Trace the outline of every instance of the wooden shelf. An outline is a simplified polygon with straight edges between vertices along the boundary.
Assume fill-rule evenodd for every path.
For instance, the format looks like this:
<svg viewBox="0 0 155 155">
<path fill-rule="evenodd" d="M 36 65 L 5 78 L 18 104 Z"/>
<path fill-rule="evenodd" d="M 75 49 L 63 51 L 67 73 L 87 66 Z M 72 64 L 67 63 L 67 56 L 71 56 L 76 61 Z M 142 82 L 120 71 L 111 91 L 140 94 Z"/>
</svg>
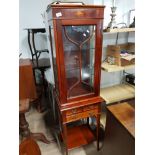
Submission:
<svg viewBox="0 0 155 155">
<path fill-rule="evenodd" d="M 88 126 L 86 125 L 82 125 L 78 126 L 72 127 L 69 128 L 68 126 L 67 133 L 67 137 L 68 149 L 71 149 L 79 147 L 83 145 L 85 145 L 93 141 L 94 139 L 95 141 L 95 138 L 92 132 Z"/>
<path fill-rule="evenodd" d="M 125 32 L 134 32 L 135 30 L 135 28 L 116 28 L 114 29 L 107 29 L 102 31 L 105 33 L 112 33 Z"/>
<path fill-rule="evenodd" d="M 115 65 L 111 65 L 106 62 L 105 62 L 101 64 L 101 68 L 106 71 L 109 72 L 113 72 L 125 70 L 129 69 L 133 69 L 135 66 L 135 65 L 121 66 Z"/>
<path fill-rule="evenodd" d="M 112 87 L 101 88 L 100 91 L 100 95 L 106 102 L 106 104 L 112 103 L 128 99 L 134 98 L 135 96 L 135 87 L 129 84 L 118 84 L 120 85 L 110 86 Z"/>
</svg>

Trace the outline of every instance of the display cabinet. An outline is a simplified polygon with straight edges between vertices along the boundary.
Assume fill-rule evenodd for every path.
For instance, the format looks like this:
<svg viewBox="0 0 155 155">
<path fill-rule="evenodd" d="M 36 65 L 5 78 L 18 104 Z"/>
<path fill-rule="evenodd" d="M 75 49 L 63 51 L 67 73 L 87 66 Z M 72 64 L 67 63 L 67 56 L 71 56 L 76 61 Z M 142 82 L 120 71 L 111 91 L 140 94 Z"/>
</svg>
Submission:
<svg viewBox="0 0 155 155">
<path fill-rule="evenodd" d="M 49 29 L 49 37 L 51 48 L 51 54 L 53 65 L 54 77 L 55 81 L 54 98 L 55 98 L 59 113 L 59 118 L 61 123 L 62 129 L 62 135 L 66 150 L 67 154 L 69 149 L 86 144 L 93 139 L 93 135 L 89 129 L 87 125 L 78 126 L 68 129 L 67 123 L 82 119 L 92 117 L 90 116 L 95 116 L 97 121 L 97 131 L 96 135 L 97 141 L 97 146 L 99 150 L 99 140 L 98 140 L 101 105 L 103 100 L 100 96 L 100 82 L 101 66 L 102 44 L 103 19 L 104 11 L 104 6 L 80 5 L 81 4 L 75 5 L 68 4 L 66 5 L 57 4 L 53 5 L 49 5 L 47 9 Z M 81 139 L 79 143 L 78 140 L 73 140 L 79 133 L 80 136 L 76 137 Z M 85 132 L 80 134 L 80 130 Z"/>
</svg>

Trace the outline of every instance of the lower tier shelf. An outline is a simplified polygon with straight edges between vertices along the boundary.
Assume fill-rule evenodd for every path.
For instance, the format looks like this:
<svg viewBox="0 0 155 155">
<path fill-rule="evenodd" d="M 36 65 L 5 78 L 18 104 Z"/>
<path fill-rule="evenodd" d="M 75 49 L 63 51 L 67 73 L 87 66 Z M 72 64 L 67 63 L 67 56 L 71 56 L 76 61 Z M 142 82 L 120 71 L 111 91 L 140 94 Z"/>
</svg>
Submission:
<svg viewBox="0 0 155 155">
<path fill-rule="evenodd" d="M 135 96 L 135 87 L 129 84 L 118 84 L 120 85 L 110 86 L 112 87 L 101 88 L 100 91 L 100 95 L 106 102 L 106 104 L 108 104 L 124 100 L 134 98 Z"/>
<path fill-rule="evenodd" d="M 90 129 L 87 125 L 79 125 L 81 126 L 69 127 L 67 129 L 67 138 L 68 148 L 69 150 L 75 148 L 85 145 L 95 140 L 95 137 Z"/>
</svg>

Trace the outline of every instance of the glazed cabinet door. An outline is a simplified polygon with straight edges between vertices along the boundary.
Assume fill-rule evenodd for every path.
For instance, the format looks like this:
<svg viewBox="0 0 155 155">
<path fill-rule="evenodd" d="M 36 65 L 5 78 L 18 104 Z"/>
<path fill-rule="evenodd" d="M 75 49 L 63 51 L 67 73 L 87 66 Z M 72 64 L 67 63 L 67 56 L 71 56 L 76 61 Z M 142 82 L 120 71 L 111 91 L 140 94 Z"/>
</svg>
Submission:
<svg viewBox="0 0 155 155">
<path fill-rule="evenodd" d="M 59 50 L 61 66 L 61 71 L 62 75 L 60 76 L 64 77 L 63 82 L 63 90 L 65 94 L 65 97 L 67 102 L 82 98 L 86 98 L 98 95 L 99 91 L 99 88 L 97 84 L 100 80 L 100 69 L 102 48 L 102 37 L 101 33 L 102 27 L 102 23 L 101 25 L 102 20 L 81 20 L 83 21 L 77 20 L 72 21 L 70 20 L 59 20 L 59 22 L 57 22 L 57 30 L 59 30 L 58 35 L 59 45 Z"/>
</svg>

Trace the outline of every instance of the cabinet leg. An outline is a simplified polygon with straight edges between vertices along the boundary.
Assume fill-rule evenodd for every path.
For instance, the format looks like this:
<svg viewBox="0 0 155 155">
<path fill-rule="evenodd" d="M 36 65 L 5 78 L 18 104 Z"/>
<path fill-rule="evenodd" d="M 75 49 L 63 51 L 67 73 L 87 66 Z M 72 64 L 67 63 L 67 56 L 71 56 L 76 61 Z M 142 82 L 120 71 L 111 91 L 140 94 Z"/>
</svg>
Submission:
<svg viewBox="0 0 155 155">
<path fill-rule="evenodd" d="M 89 116 L 87 119 L 87 124 L 89 127 Z"/>
<path fill-rule="evenodd" d="M 67 137 L 67 126 L 64 122 L 63 127 L 63 137 L 64 145 L 65 149 L 64 147 L 65 150 L 64 150 L 66 154 L 67 155 L 68 155 L 68 150 Z"/>
<path fill-rule="evenodd" d="M 99 136 L 100 122 L 100 115 L 98 114 L 96 118 L 97 124 L 96 134 L 97 138 L 97 149 L 99 152 Z"/>
</svg>

